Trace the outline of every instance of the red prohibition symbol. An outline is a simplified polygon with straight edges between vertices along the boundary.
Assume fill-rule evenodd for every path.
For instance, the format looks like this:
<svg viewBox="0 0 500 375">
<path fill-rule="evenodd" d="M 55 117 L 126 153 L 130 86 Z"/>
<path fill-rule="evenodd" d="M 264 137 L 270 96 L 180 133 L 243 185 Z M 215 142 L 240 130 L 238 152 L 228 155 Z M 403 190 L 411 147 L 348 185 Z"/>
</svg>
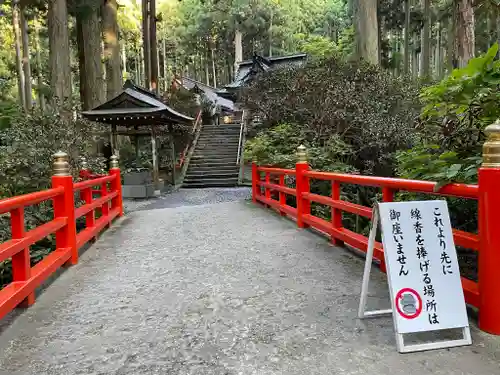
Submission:
<svg viewBox="0 0 500 375">
<path fill-rule="evenodd" d="M 403 318 L 408 319 L 415 319 L 421 314 L 423 307 L 422 299 L 418 293 L 414 289 L 408 288 L 402 288 L 397 294 L 395 298 L 395 303 L 397 311 Z"/>
</svg>

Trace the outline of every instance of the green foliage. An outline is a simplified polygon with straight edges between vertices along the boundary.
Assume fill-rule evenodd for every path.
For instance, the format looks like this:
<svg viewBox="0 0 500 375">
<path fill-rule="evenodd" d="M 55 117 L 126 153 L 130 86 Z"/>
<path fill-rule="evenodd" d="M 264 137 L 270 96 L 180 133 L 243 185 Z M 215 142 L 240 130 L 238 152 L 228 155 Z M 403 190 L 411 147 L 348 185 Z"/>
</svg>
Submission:
<svg viewBox="0 0 500 375">
<path fill-rule="evenodd" d="M 399 165 L 398 174 L 405 177 L 439 181 L 441 186 L 450 182 L 460 182 L 475 183 L 477 179 L 477 169 L 481 162 L 481 148 L 484 141 L 483 129 L 500 117 L 500 92 L 498 88 L 500 83 L 500 62 L 496 57 L 498 50 L 498 43 L 490 48 L 486 54 L 470 60 L 469 64 L 465 68 L 455 70 L 447 77 L 440 82 L 423 90 L 420 97 L 424 105 L 420 120 L 420 125 L 417 129 L 421 145 L 417 148 L 401 152 L 398 156 Z"/>
<path fill-rule="evenodd" d="M 393 152 L 411 147 L 415 140 L 412 136 L 414 129 L 412 124 L 419 111 L 417 99 L 418 89 L 410 82 L 402 78 L 396 78 L 378 68 L 363 62 L 348 61 L 336 56 L 326 60 L 313 62 L 302 68 L 287 68 L 264 74 L 245 91 L 244 104 L 262 118 L 264 127 L 271 128 L 278 124 L 285 122 L 299 126 L 305 143 L 322 147 L 335 136 L 354 151 L 349 160 L 351 166 L 363 173 L 390 176 L 394 173 Z"/>
<path fill-rule="evenodd" d="M 287 68 L 262 75 L 245 92 L 244 103 L 263 119 L 262 128 L 250 130 L 258 131 L 258 135 L 246 143 L 245 157 L 247 161 L 255 160 L 260 164 L 294 168 L 296 148 L 302 143 L 307 147 L 309 163 L 316 170 L 344 173 L 357 173 L 393 176 L 395 167 L 394 153 L 413 145 L 413 120 L 418 114 L 418 88 L 401 78 L 396 78 L 378 68 L 362 62 L 348 61 L 341 57 L 335 56 L 329 59 L 315 61 L 302 68 Z M 342 188 L 343 199 L 370 207 L 378 197 L 376 189 L 347 185 Z M 359 233 L 367 230 L 369 222 L 365 219 L 346 214 L 344 218 L 344 226 Z M 312 181 L 311 192 L 327 196 L 331 194 L 331 183 L 322 181 Z M 315 215 L 330 220 L 330 207 L 313 204 L 312 209 Z M 291 197 L 289 204 L 295 205 Z"/>
<path fill-rule="evenodd" d="M 345 0 L 310 0 L 306 2 L 293 0 L 182 0 L 166 0 L 158 3 L 158 9 L 163 15 L 159 24 L 159 35 L 176 47 L 170 57 L 179 66 L 191 65 L 190 74 L 195 70 L 198 79 L 205 79 L 204 65 L 211 64 L 210 58 L 212 48 L 216 58 L 215 62 L 219 83 L 232 80 L 232 76 L 228 70 L 228 64 L 233 62 L 234 40 L 236 30 L 242 31 L 242 43 L 244 60 L 250 58 L 254 52 L 267 56 L 270 50 L 276 56 L 302 51 L 303 35 L 312 36 L 312 40 L 307 42 L 307 47 L 311 48 L 313 53 L 317 52 L 319 38 L 324 38 L 320 51 L 327 51 L 332 48 L 328 44 L 337 38 L 349 22 Z"/>
<path fill-rule="evenodd" d="M 49 187 L 52 170 L 52 155 L 57 151 L 62 150 L 68 153 L 73 167 L 73 175 L 77 176 L 80 164 L 79 157 L 87 157 L 96 173 L 104 166 L 101 159 L 91 155 L 95 147 L 92 134 L 96 129 L 95 125 L 82 120 L 72 121 L 64 120 L 62 116 L 55 113 L 45 114 L 35 113 L 20 117 L 13 122 L 9 128 L 4 130 L 0 135 L 0 184 L 3 197 L 7 197 L 37 191 Z"/>
<path fill-rule="evenodd" d="M 343 30 L 340 36 L 338 43 L 337 42 L 338 51 L 341 55 L 346 56 L 352 56 L 354 52 L 355 42 L 355 31 L 353 26 L 352 26 Z"/>
<path fill-rule="evenodd" d="M 302 144 L 307 147 L 310 165 L 316 169 L 325 171 L 348 172 L 355 172 L 354 168 L 348 165 L 354 153 L 350 146 L 343 142 L 337 135 L 333 135 L 320 145 L 315 139 L 308 137 L 306 129 L 296 124 L 284 123 L 260 132 L 257 136 L 245 143 L 245 159 L 248 161 L 255 160 L 261 165 L 271 165 L 286 168 L 294 168 L 296 161 L 295 155 L 297 147 Z"/>
<path fill-rule="evenodd" d="M 298 41 L 299 49 L 302 53 L 307 53 L 310 58 L 317 59 L 331 58 L 336 52 L 337 48 L 334 42 L 330 39 L 326 37 L 319 35 L 309 35 L 299 34 L 295 36 Z"/>
<path fill-rule="evenodd" d="M 104 160 L 94 155 L 95 146 L 92 134 L 96 129 L 94 125 L 81 120 L 65 120 L 57 113 L 45 114 L 34 113 L 27 115 L 16 117 L 7 129 L 2 130 L 0 134 L 0 184 L 1 198 L 5 198 L 47 189 L 51 187 L 52 163 L 52 155 L 59 150 L 63 150 L 69 154 L 72 174 L 76 179 L 81 166 L 81 157 L 85 157 L 93 171 L 97 173 L 103 172 Z M 52 219 L 53 215 L 52 205 L 49 201 L 38 205 L 26 208 L 25 213 L 26 230 L 30 230 Z M 50 236 L 30 248 L 33 265 L 54 248 L 54 236 Z M 10 222 L 9 215 L 0 215 L 0 243 L 10 239 Z M 10 280 L 10 260 L 0 264 L 0 286 Z"/>
</svg>

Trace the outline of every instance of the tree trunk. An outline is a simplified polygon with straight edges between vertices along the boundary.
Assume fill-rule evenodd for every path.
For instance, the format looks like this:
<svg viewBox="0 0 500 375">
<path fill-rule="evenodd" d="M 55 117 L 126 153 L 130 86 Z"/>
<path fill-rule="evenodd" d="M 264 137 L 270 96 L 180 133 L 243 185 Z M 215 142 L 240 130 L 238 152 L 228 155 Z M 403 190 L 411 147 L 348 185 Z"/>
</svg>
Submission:
<svg viewBox="0 0 500 375">
<path fill-rule="evenodd" d="M 151 90 L 157 94 L 159 89 L 158 84 L 158 74 L 159 69 L 158 62 L 157 34 L 156 29 L 156 0 L 149 0 L 150 4 L 149 18 L 150 36 L 150 51 L 151 55 L 150 59 L 151 75 L 151 80 L 150 82 Z"/>
<path fill-rule="evenodd" d="M 447 46 L 446 50 L 447 56 L 447 67 L 449 73 L 456 67 L 455 58 L 455 51 L 456 17 L 456 7 L 453 7 L 452 15 L 448 18 L 447 33 Z"/>
<path fill-rule="evenodd" d="M 168 75 L 167 52 L 167 47 L 166 38 L 164 37 L 162 42 L 163 46 L 163 65 L 164 85 L 164 90 L 166 93 L 169 89 Z"/>
<path fill-rule="evenodd" d="M 84 62 L 80 61 L 80 67 L 84 69 L 80 73 L 80 83 L 84 88 L 80 93 L 84 95 L 81 98 L 83 110 L 89 110 L 103 103 L 105 94 L 104 85 L 103 68 L 101 54 L 102 49 L 101 38 L 101 30 L 99 16 L 100 7 L 89 7 L 85 8 L 86 12 L 80 12 L 77 22 L 81 25 L 77 28 L 81 34 L 79 40 L 81 44 L 79 56 Z"/>
<path fill-rule="evenodd" d="M 151 57 L 150 40 L 149 13 L 149 0 L 142 0 L 142 21 L 143 43 L 143 54 L 144 70 L 143 68 L 144 76 L 144 83 L 146 88 L 150 90 L 151 74 Z"/>
<path fill-rule="evenodd" d="M 405 74 L 409 74 L 410 62 L 410 53 L 411 53 L 409 45 L 410 35 L 410 5 L 409 0 L 405 0 L 404 5 L 405 16 L 404 39 L 404 59 L 403 70 Z"/>
<path fill-rule="evenodd" d="M 497 7 L 496 11 L 496 23 L 495 21 L 496 27 L 496 41 L 499 45 L 500 47 L 500 7 Z M 497 54 L 497 58 L 499 58 L 500 54 L 500 49 L 499 52 Z"/>
<path fill-rule="evenodd" d="M 273 29 L 273 11 L 271 8 L 270 13 L 270 18 L 269 37 L 269 57 L 272 57 L 273 55 Z"/>
<path fill-rule="evenodd" d="M 135 83 L 140 86 L 141 86 L 141 82 L 140 77 L 141 73 L 140 64 L 141 66 L 140 57 L 140 53 L 135 55 L 135 69 L 134 73 Z"/>
<path fill-rule="evenodd" d="M 25 97 L 26 108 L 29 112 L 31 110 L 33 105 L 32 88 L 32 80 L 30 59 L 29 38 L 28 22 L 27 21 L 25 12 L 26 10 L 24 6 L 21 8 L 20 17 L 21 32 L 23 55 L 23 61 L 24 83 L 25 87 L 24 91 Z"/>
<path fill-rule="evenodd" d="M 128 78 L 127 63 L 127 48 L 126 41 L 124 40 L 122 40 L 121 47 L 121 51 L 122 57 L 121 55 L 122 63 L 122 80 L 124 80 Z"/>
<path fill-rule="evenodd" d="M 474 32 L 475 21 L 473 5 L 473 0 L 456 0 L 455 6 L 457 7 L 456 40 L 456 47 L 458 66 L 462 67 L 466 66 L 469 60 L 474 57 L 475 51 L 475 30 Z"/>
<path fill-rule="evenodd" d="M 423 16 L 424 22 L 422 33 L 422 52 L 421 50 L 422 63 L 421 76 L 425 79 L 430 79 L 430 31 L 431 23 L 430 4 L 430 0 L 423 0 L 424 4 L 424 12 Z"/>
<path fill-rule="evenodd" d="M 206 53 L 205 56 L 205 69 L 206 81 L 206 85 L 210 85 L 210 80 L 209 65 L 209 61 Z"/>
<path fill-rule="evenodd" d="M 441 79 L 443 75 L 443 68 L 442 41 L 442 26 L 441 22 L 437 22 L 437 37 L 436 44 L 435 61 L 435 65 L 436 75 L 438 79 Z"/>
<path fill-rule="evenodd" d="M 104 46 L 104 56 L 106 76 L 106 96 L 108 100 L 118 95 L 122 89 L 122 75 L 120 63 L 119 26 L 118 28 L 117 15 L 118 6 L 116 0 L 105 0 L 102 9 L 102 22 Z"/>
<path fill-rule="evenodd" d="M 211 49 L 212 71 L 213 75 L 213 87 L 216 88 L 217 86 L 216 69 L 215 56 L 215 52 L 213 46 Z"/>
<path fill-rule="evenodd" d="M 16 56 L 16 62 L 18 81 L 18 89 L 19 101 L 22 107 L 25 112 L 27 110 L 25 89 L 25 78 L 23 68 L 23 62 L 21 50 L 21 42 L 20 19 L 20 10 L 18 1 L 12 1 L 12 21 L 14 37 Z"/>
<path fill-rule="evenodd" d="M 70 52 L 67 5 L 66 0 L 49 0 L 48 9 L 49 56 L 49 60 L 51 84 L 53 91 L 54 102 L 55 106 L 59 106 L 71 100 L 72 89 Z"/>
<path fill-rule="evenodd" d="M 239 67 L 239 63 L 244 60 L 243 59 L 243 53 L 242 38 L 242 34 L 241 32 L 238 28 L 235 32 L 235 42 L 234 40 L 235 46 L 235 75 Z"/>
<path fill-rule="evenodd" d="M 43 92 L 44 83 L 43 82 L 42 67 L 40 45 L 39 39 L 40 31 L 40 27 L 39 20 L 35 18 L 34 23 L 34 32 L 35 30 L 34 40 L 36 55 L 36 60 L 37 81 L 37 85 L 38 105 L 42 112 L 45 112 L 46 108 L 45 99 Z"/>
<path fill-rule="evenodd" d="M 145 87 L 145 77 L 143 81 L 144 74 L 144 66 L 143 55 L 141 52 L 141 46 L 139 42 L 136 53 L 136 57 L 137 65 L 136 63 L 137 74 L 136 81 L 139 86 L 141 86 Z"/>
<path fill-rule="evenodd" d="M 356 28 L 359 57 L 360 57 L 374 64 L 379 64 L 379 36 L 377 12 L 377 0 L 357 0 L 356 14 L 357 16 Z"/>
</svg>

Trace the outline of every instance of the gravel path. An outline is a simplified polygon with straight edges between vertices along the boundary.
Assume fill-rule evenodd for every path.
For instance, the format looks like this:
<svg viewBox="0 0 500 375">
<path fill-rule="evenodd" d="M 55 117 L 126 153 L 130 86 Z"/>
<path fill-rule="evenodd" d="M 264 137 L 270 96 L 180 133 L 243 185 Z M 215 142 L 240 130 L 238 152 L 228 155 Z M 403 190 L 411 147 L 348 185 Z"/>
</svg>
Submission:
<svg viewBox="0 0 500 375">
<path fill-rule="evenodd" d="M 363 261 L 345 250 L 331 247 L 326 241 L 310 232 L 298 230 L 294 223 L 244 201 L 249 189 L 214 190 L 185 190 L 158 199 L 130 214 L 110 230 L 82 256 L 80 263 L 62 274 L 38 299 L 35 305 L 18 316 L 0 335 L 0 375 L 82 374 L 145 375 L 327 375 L 338 374 L 445 375 L 490 375 L 500 373 L 500 341 L 473 328 L 474 346 L 406 355 L 396 354 L 391 318 L 359 321 L 356 317 Z M 386 307 L 388 302 L 385 276 L 375 270 L 372 280 L 369 302 L 372 308 Z"/>
<path fill-rule="evenodd" d="M 182 189 L 159 197 L 146 200 L 126 200 L 124 203 L 125 212 L 133 212 L 139 210 L 145 210 L 165 208 L 170 208 L 186 206 L 201 205 L 228 202 L 237 201 L 251 198 L 251 188 L 219 188 L 197 189 Z"/>
</svg>

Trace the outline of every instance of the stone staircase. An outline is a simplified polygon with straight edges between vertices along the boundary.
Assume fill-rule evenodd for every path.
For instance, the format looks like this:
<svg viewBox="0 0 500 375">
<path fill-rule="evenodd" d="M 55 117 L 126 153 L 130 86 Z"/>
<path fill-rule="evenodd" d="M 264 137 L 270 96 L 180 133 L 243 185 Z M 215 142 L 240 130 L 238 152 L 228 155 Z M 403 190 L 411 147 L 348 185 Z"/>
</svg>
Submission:
<svg viewBox="0 0 500 375">
<path fill-rule="evenodd" d="M 217 126 L 211 125 L 204 125 L 202 129 L 194 152 L 190 160 L 186 175 L 183 182 L 183 188 L 231 187 L 238 185 L 239 165 L 237 163 L 238 146 L 240 131 L 240 124 L 221 124 Z"/>
</svg>

